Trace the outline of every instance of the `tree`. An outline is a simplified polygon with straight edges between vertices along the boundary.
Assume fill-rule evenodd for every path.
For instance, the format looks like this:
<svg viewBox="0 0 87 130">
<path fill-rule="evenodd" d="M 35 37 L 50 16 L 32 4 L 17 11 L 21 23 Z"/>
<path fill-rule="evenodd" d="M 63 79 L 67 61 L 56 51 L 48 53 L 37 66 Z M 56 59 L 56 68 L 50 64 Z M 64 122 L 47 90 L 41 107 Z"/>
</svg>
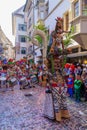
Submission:
<svg viewBox="0 0 87 130">
<path fill-rule="evenodd" d="M 74 26 L 71 26 L 70 31 L 69 32 L 65 34 L 65 39 L 63 41 L 65 49 L 66 48 L 70 45 L 72 44 L 72 35 L 74 31 Z"/>
</svg>

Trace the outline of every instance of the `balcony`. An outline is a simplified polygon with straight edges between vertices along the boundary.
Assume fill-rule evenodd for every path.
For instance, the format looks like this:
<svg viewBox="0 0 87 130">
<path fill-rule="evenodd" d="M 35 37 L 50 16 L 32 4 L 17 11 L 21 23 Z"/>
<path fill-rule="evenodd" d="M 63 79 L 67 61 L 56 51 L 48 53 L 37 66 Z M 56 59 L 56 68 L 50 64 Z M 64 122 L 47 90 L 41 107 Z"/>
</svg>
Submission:
<svg viewBox="0 0 87 130">
<path fill-rule="evenodd" d="M 71 15 L 71 19 L 70 23 L 74 28 L 73 39 L 77 42 L 83 47 L 81 48 L 87 49 L 87 5 L 86 7 L 87 4 L 84 4 L 84 1 L 80 0 L 75 1 L 76 0 L 74 0 L 72 1 L 71 2 L 71 10 L 72 14 Z M 78 3 L 78 6 L 75 5 Z M 74 14 L 79 14 L 77 15 Z"/>
<path fill-rule="evenodd" d="M 77 18 L 72 20 L 71 25 L 75 27 L 74 28 L 73 39 L 77 42 L 85 49 L 87 49 L 87 28 L 86 30 L 87 24 L 87 16 L 80 16 Z"/>
</svg>

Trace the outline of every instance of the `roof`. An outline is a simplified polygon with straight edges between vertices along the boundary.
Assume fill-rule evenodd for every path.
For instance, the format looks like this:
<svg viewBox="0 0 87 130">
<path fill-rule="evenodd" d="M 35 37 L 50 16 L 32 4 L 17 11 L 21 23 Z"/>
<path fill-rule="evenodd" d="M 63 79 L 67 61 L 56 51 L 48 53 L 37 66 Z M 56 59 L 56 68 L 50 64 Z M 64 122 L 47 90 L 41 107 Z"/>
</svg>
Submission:
<svg viewBox="0 0 87 130">
<path fill-rule="evenodd" d="M 67 48 L 73 48 L 77 46 L 80 46 L 79 43 L 75 42 L 77 41 L 72 40 L 70 46 L 69 44 Z"/>
<path fill-rule="evenodd" d="M 12 43 L 6 36 L 1 27 L 0 25 L 0 43 L 5 44 L 3 45 L 7 44 L 12 45 Z"/>
<path fill-rule="evenodd" d="M 24 7 L 24 5 L 22 6 L 18 9 L 13 12 L 12 15 L 23 15 L 24 17 L 24 11 L 23 13 Z"/>
</svg>

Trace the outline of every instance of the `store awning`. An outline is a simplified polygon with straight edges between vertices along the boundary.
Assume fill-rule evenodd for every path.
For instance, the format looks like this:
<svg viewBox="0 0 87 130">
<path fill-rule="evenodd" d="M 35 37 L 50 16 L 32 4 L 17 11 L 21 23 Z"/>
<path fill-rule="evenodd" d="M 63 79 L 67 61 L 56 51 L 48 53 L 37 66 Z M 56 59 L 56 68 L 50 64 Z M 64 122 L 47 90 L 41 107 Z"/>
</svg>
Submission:
<svg viewBox="0 0 87 130">
<path fill-rule="evenodd" d="M 69 54 L 66 56 L 70 58 L 73 57 L 78 57 L 83 56 L 87 56 L 87 51 L 83 52 L 81 52 Z"/>
</svg>

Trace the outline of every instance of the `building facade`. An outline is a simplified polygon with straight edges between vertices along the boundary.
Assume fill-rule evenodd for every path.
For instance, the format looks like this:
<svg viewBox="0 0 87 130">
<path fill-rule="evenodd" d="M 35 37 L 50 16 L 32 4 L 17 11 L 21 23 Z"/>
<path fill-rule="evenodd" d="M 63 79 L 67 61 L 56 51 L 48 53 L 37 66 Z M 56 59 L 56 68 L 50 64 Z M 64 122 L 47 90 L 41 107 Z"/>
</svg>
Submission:
<svg viewBox="0 0 87 130">
<path fill-rule="evenodd" d="M 31 39 L 34 31 L 35 27 L 36 23 L 37 24 L 39 12 L 38 11 L 36 4 L 38 4 L 38 1 L 34 0 L 26 0 L 26 3 L 24 9 L 25 16 L 25 20 L 27 24 L 27 34 L 29 38 Z M 33 51 L 33 53 L 28 55 L 32 55 L 30 56 L 33 57 L 35 63 L 37 63 L 38 59 L 38 56 L 41 56 L 41 53 L 40 48 L 39 48 L 33 44 L 32 43 L 32 42 L 30 39 L 29 43 L 30 44 L 32 44 Z"/>
<path fill-rule="evenodd" d="M 32 23 L 34 23 L 34 25 L 38 22 L 36 21 L 43 20 L 45 24 L 45 25 L 49 31 L 49 35 L 55 28 L 56 20 L 54 20 L 58 17 L 62 17 L 63 19 L 63 25 L 64 31 L 70 31 L 70 27 L 72 26 L 74 27 L 73 40 L 74 38 L 73 45 L 73 46 L 67 48 L 74 50 L 79 50 L 75 53 L 76 52 L 72 51 L 72 54 L 68 55 L 69 59 L 71 56 L 71 58 L 76 57 L 76 56 L 74 55 L 79 55 L 77 56 L 79 58 L 76 59 L 84 59 L 84 56 L 85 58 L 87 51 L 86 53 L 87 45 L 86 43 L 87 39 L 87 28 L 86 30 L 87 22 L 87 0 L 56 0 L 55 2 L 50 0 L 33 0 L 33 3 L 32 2 L 32 0 L 28 0 L 26 1 L 25 10 L 30 13 L 29 9 L 32 7 L 33 11 L 32 9 L 33 14 L 31 16 L 29 13 L 28 18 L 27 24 L 28 22 L 29 24 L 29 17 L 32 16 Z M 34 6 L 29 6 L 31 5 L 31 2 L 33 5 Z M 78 47 L 78 49 L 74 49 L 76 48 L 77 45 Z M 33 29 L 34 31 L 34 28 L 32 28 L 31 33 Z M 29 29 L 28 32 L 29 34 Z M 82 54 L 82 58 L 81 56 Z"/>
<path fill-rule="evenodd" d="M 75 44 L 70 46 L 67 48 L 71 50 L 71 54 L 68 54 L 68 57 L 70 61 L 74 61 L 82 63 L 86 63 L 87 65 L 87 42 L 86 44 L 87 40 L 87 28 L 86 30 L 87 22 L 87 0 L 70 0 L 71 4 L 70 9 L 67 13 L 68 13 L 69 18 L 68 20 L 66 16 L 66 20 L 64 20 L 69 22 L 72 27 L 73 25 L 74 31 L 72 35 L 74 40 L 73 42 Z"/>
<path fill-rule="evenodd" d="M 73 27 L 74 25 L 74 30 L 73 39 L 79 43 L 84 49 L 87 49 L 87 28 L 86 30 L 87 24 L 87 0 L 70 0 L 71 2 L 71 18 L 70 22 Z"/>
<path fill-rule="evenodd" d="M 0 28 L 0 60 L 3 60 L 4 58 L 8 59 L 13 58 L 14 60 L 15 56 L 15 53 L 12 42 L 8 39 L 1 28 L 1 25 Z"/>
<path fill-rule="evenodd" d="M 46 6 L 46 12 L 48 13 L 45 14 L 46 16 L 44 20 L 45 24 L 45 26 L 49 29 L 49 33 L 51 33 L 55 28 L 56 20 L 54 20 L 58 17 L 64 18 L 62 17 L 64 17 L 64 13 L 68 11 L 70 7 L 70 1 L 68 0 L 57 0 L 54 2 L 55 1 L 46 0 L 45 4 Z"/>
<path fill-rule="evenodd" d="M 23 9 L 24 11 L 24 6 L 21 7 L 14 12 L 12 14 L 12 32 L 15 37 L 15 59 L 18 60 L 19 60 L 27 56 L 29 52 L 33 50 L 32 49 L 31 45 L 29 45 L 28 40 L 29 42 L 29 38 L 27 36 L 27 26 L 25 21 L 24 20 L 24 14 Z"/>
</svg>

